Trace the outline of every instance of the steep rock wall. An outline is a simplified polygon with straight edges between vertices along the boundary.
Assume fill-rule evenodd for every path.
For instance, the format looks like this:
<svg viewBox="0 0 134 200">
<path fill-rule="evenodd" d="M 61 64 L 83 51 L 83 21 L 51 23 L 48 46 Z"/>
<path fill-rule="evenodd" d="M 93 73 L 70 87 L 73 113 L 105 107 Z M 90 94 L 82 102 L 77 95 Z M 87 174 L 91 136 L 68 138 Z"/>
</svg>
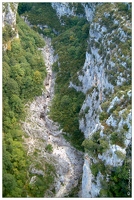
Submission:
<svg viewBox="0 0 134 200">
<path fill-rule="evenodd" d="M 83 13 L 81 9 L 81 13 L 79 13 L 77 5 L 77 3 L 62 3 L 64 2 L 60 3 L 54 2 L 55 3 L 51 3 L 52 7 L 55 9 L 58 16 L 60 19 L 63 16 L 77 16 L 82 17 L 80 16 L 85 16 L 89 22 L 91 22 L 93 18 L 96 6 L 99 3 L 82 3 L 78 4 L 82 7 L 83 7 Z"/>
<path fill-rule="evenodd" d="M 60 17 L 65 15 L 70 16 L 74 16 L 75 15 L 73 6 L 72 8 L 69 7 L 69 3 L 62 3 L 64 2 L 60 3 L 54 2 L 52 3 L 51 4 L 54 9 L 55 9 L 58 16 L 60 19 Z"/>
<path fill-rule="evenodd" d="M 104 4 L 102 4 L 102 7 L 97 10 L 94 17 L 95 18 L 91 17 L 90 21 L 92 21 L 90 25 L 88 45 L 88 51 L 86 52 L 86 56 L 85 63 L 83 67 L 82 71 L 78 72 L 78 78 L 82 85 L 77 86 L 71 82 L 69 87 L 74 87 L 77 91 L 81 91 L 86 94 L 86 98 L 81 109 L 80 114 L 80 120 L 79 126 L 82 131 L 87 139 L 88 140 L 92 140 L 92 136 L 99 131 L 99 138 L 106 141 L 108 145 L 108 149 L 104 152 L 98 154 L 96 158 L 87 154 L 86 154 L 83 168 L 82 189 L 82 197 L 84 198 L 97 197 L 100 193 L 102 186 L 99 180 L 106 180 L 106 176 L 110 176 L 108 173 L 104 175 L 99 171 L 96 177 L 92 174 L 91 166 L 100 162 L 103 161 L 105 166 L 122 166 L 124 160 L 126 155 L 126 148 L 130 145 L 131 141 L 131 133 L 132 129 L 131 124 L 131 108 L 121 108 L 124 107 L 121 102 L 124 102 L 126 97 L 128 102 L 131 98 L 131 89 L 126 90 L 124 94 L 120 95 L 120 97 L 115 96 L 115 87 L 124 85 L 130 79 L 131 73 L 130 69 L 127 68 L 127 64 L 130 54 L 122 51 L 121 45 L 128 41 L 131 37 L 128 33 L 131 28 L 131 23 L 127 15 L 120 18 L 118 11 L 113 14 L 112 9 L 118 10 L 116 4 L 109 4 L 108 13 Z M 111 136 L 107 134 L 105 130 L 107 125 L 112 129 L 118 133 L 121 132 L 125 135 L 124 141 L 125 145 L 123 145 L 111 142 Z M 108 113 L 105 123 L 100 121 L 99 116 L 102 111 L 104 111 L 101 106 L 103 102 L 107 102 L 107 108 L 106 113 Z M 119 111 L 110 112 L 116 105 L 120 105 Z M 122 73 L 120 73 L 120 69 L 117 65 L 122 65 Z M 128 127 L 125 131 L 122 127 L 126 125 Z M 116 33 L 118 44 L 114 39 Z M 109 22 L 108 18 L 110 18 L 111 27 L 109 27 Z M 126 116 L 123 116 L 123 114 L 126 110 Z M 128 30 L 125 29 L 128 24 Z M 103 10 L 99 13 L 99 9 Z M 124 22 L 124 26 L 120 25 Z M 120 152 L 122 156 L 118 156 Z M 88 17 L 88 10 L 86 16 Z M 125 75 L 126 71 L 128 73 Z M 89 11 L 90 14 L 90 8 Z"/>
<path fill-rule="evenodd" d="M 3 40 L 3 49 L 4 51 L 11 48 L 11 45 L 10 44 L 12 39 L 15 38 L 19 38 L 18 32 L 16 28 L 16 17 L 18 5 L 18 3 L 2 3 L 2 24 Z"/>
<path fill-rule="evenodd" d="M 7 24 L 11 26 L 13 28 L 15 28 L 16 24 L 16 16 L 18 5 L 18 3 L 3 3 L 2 6 L 2 27 L 3 27 Z"/>
<path fill-rule="evenodd" d="M 128 67 L 128 63 L 130 59 L 130 55 L 123 51 L 122 43 L 124 44 L 130 40 L 131 40 L 131 36 L 128 30 L 131 30 L 131 23 L 127 16 L 120 18 L 115 4 L 110 4 L 111 10 L 108 11 L 102 7 L 102 12 L 96 11 L 96 4 L 83 4 L 82 4 L 85 10 L 85 15 L 90 23 L 89 37 L 88 44 L 88 48 L 86 55 L 85 63 L 82 70 L 78 74 L 79 82 L 80 80 L 82 86 L 77 86 L 71 82 L 69 87 L 74 87 L 76 90 L 81 91 L 86 94 L 86 98 L 80 112 L 80 128 L 84 134 L 86 139 L 91 139 L 96 132 L 99 132 L 100 139 L 106 139 L 105 125 L 110 126 L 119 133 L 122 129 L 123 126 L 127 126 L 125 133 L 125 146 L 121 146 L 117 144 L 112 144 L 109 134 L 107 137 L 108 149 L 95 157 L 85 154 L 85 160 L 83 168 L 82 189 L 82 197 L 94 197 L 98 196 L 102 187 L 100 180 L 107 178 L 99 171 L 96 177 L 93 174 L 91 168 L 92 164 L 101 160 L 106 165 L 117 166 L 121 166 L 126 155 L 126 150 L 131 142 L 131 108 L 125 107 L 125 102 L 131 100 L 131 90 L 125 91 L 121 90 L 119 95 L 114 95 L 117 86 L 122 86 L 126 82 L 130 81 L 131 77 L 130 70 Z M 59 17 L 63 15 L 75 15 L 73 7 L 69 7 L 68 3 L 52 3 L 53 8 L 55 8 Z M 3 9 L 3 28 L 5 23 L 10 24 L 13 28 L 15 25 L 15 15 L 13 15 L 9 4 L 7 8 L 10 14 L 7 14 Z M 105 121 L 105 124 L 100 121 L 99 115 L 105 109 L 101 106 L 108 100 L 106 112 L 108 116 Z M 116 112 L 111 111 L 118 104 L 121 108 Z M 117 151 L 123 153 L 121 158 L 117 153 Z M 111 11 L 115 9 L 115 16 Z M 111 22 L 107 21 L 110 17 Z M 113 77 L 115 73 L 117 77 Z M 124 104 L 120 104 L 122 101 Z M 36 172 L 37 173 L 43 173 L 41 172 Z M 122 68 L 119 67 L 120 64 Z"/>
</svg>

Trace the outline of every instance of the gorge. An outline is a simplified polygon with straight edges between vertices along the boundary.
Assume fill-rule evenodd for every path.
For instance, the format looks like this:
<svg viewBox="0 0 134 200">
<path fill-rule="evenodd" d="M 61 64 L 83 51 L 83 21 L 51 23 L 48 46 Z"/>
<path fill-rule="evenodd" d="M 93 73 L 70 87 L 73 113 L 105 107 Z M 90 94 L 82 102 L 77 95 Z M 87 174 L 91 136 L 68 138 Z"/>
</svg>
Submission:
<svg viewBox="0 0 134 200">
<path fill-rule="evenodd" d="M 131 88 L 131 3 L 55 3 L 10 3 L 3 3 L 3 108 L 3 197 L 80 197 L 84 198 L 105 197 L 131 197 L 131 145 L 132 131 Z M 10 192 L 7 187 L 11 188 Z"/>
</svg>

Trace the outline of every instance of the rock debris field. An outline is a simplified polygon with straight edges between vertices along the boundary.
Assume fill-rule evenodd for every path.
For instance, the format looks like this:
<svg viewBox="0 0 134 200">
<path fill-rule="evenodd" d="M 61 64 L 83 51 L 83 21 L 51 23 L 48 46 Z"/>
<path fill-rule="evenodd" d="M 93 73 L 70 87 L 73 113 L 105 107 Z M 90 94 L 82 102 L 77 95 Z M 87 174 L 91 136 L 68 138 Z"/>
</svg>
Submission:
<svg viewBox="0 0 134 200">
<path fill-rule="evenodd" d="M 59 125 L 51 120 L 48 115 L 49 113 L 49 107 L 54 94 L 54 86 L 55 76 L 52 72 L 52 64 L 56 61 L 58 56 L 54 56 L 54 52 L 53 48 L 51 44 L 51 39 L 47 38 L 44 38 L 46 44 L 44 48 L 38 49 L 42 51 L 44 59 L 47 72 L 47 76 L 44 82 L 44 89 L 42 92 L 42 96 L 36 97 L 34 101 L 26 105 L 27 112 L 27 116 L 25 120 L 22 124 L 24 130 L 27 136 L 23 138 L 25 143 L 27 147 L 27 155 L 32 156 L 35 150 L 39 151 L 40 158 L 45 158 L 47 162 L 51 163 L 55 166 L 56 170 L 55 186 L 55 197 L 64 197 L 69 194 L 72 189 L 78 185 L 78 180 L 82 177 L 83 159 L 83 153 L 77 150 L 73 147 L 64 139 L 62 130 L 59 129 Z M 44 171 L 37 169 L 31 163 L 30 169 L 33 176 L 30 181 L 32 182 L 36 174 L 43 175 Z M 46 152 L 45 149 L 48 144 L 51 144 L 53 148 L 53 152 L 51 153 Z M 47 197 L 51 197 L 52 193 L 50 191 L 48 196 L 44 195 Z M 78 196 L 81 197 L 81 188 L 80 190 Z M 38 156 L 37 159 L 38 161 Z"/>
</svg>

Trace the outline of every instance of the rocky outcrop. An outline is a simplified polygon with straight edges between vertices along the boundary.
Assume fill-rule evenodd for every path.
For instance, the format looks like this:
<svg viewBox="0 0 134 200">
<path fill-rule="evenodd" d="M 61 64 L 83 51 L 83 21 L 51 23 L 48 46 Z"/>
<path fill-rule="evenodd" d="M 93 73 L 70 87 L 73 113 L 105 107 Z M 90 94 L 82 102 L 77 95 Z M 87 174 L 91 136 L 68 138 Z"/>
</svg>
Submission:
<svg viewBox="0 0 134 200">
<path fill-rule="evenodd" d="M 60 19 L 60 17 L 65 15 L 68 16 L 75 16 L 74 7 L 70 7 L 69 4 L 70 3 L 65 2 L 67 3 L 62 2 L 62 3 L 53 2 L 52 4 L 51 2 L 52 7 L 56 10 L 57 15 Z"/>
<path fill-rule="evenodd" d="M 103 7 L 104 4 L 88 3 L 81 3 L 85 11 L 84 15 L 90 23 L 88 46 L 84 65 L 81 71 L 78 72 L 78 78 L 81 84 L 80 86 L 70 81 L 70 87 L 74 87 L 77 91 L 81 91 L 86 94 L 86 98 L 82 106 L 80 113 L 79 127 L 87 140 L 92 140 L 92 136 L 97 132 L 99 133 L 99 139 L 106 140 L 108 147 L 105 151 L 98 154 L 94 157 L 86 153 L 83 160 L 83 154 L 72 147 L 63 137 L 63 133 L 58 124 L 53 122 L 49 117 L 49 107 L 54 94 L 54 84 L 55 76 L 52 72 L 52 64 L 56 61 L 56 57 L 53 56 L 54 51 L 51 45 L 51 40 L 46 38 L 46 46 L 40 50 L 42 51 L 46 65 L 47 71 L 47 77 L 44 83 L 45 88 L 42 92 L 42 96 L 36 97 L 34 101 L 26 105 L 28 115 L 25 122 L 22 122 L 24 131 L 28 136 L 23 138 L 27 147 L 27 155 L 33 157 L 33 162 L 29 169 L 32 175 L 29 179 L 29 183 L 32 183 L 36 181 L 36 176 L 45 174 L 45 169 L 39 169 L 33 164 L 35 160 L 41 165 L 41 161 L 43 158 L 47 162 L 55 166 L 57 176 L 55 178 L 54 189 L 55 187 L 55 195 L 52 191 L 53 187 L 45 194 L 45 197 L 64 197 L 68 195 L 71 190 L 78 185 L 78 181 L 82 175 L 82 195 L 78 196 L 85 198 L 97 197 L 100 193 L 102 187 L 101 180 L 105 180 L 109 174 L 104 175 L 99 171 L 95 177 L 92 172 L 91 166 L 101 161 L 106 166 L 114 166 L 112 167 L 122 166 L 125 157 L 127 153 L 126 150 L 131 143 L 131 137 L 132 127 L 131 123 L 132 117 L 131 108 L 128 108 L 127 101 L 131 101 L 131 90 L 127 88 L 126 91 L 121 90 L 119 95 L 114 95 L 117 86 L 122 86 L 125 82 L 127 86 L 131 78 L 129 62 L 130 62 L 130 55 L 125 52 L 129 46 L 125 47 L 125 42 L 131 46 L 131 22 L 128 18 L 128 15 L 121 17 L 114 3 L 109 4 L 108 9 Z M 2 23 L 3 29 L 6 25 L 10 25 L 14 31 L 15 30 L 17 5 L 16 3 L 3 3 L 3 10 Z M 76 14 L 74 4 L 64 3 L 57 3 L 53 2 L 52 6 L 56 11 L 60 19 L 63 15 L 70 16 L 75 16 Z M 111 137 L 105 130 L 108 126 L 115 130 L 117 134 L 121 132 L 124 136 L 124 143 L 123 145 L 111 143 Z M 102 123 L 99 116 L 105 110 L 106 116 L 105 123 Z M 46 150 L 49 144 L 53 149 L 50 153 Z M 103 108 L 103 103 L 107 103 L 106 109 Z M 103 6 L 97 10 L 97 6 Z M 113 110 L 118 106 L 119 106 L 118 110 Z M 83 168 L 83 176 L 82 173 L 82 166 Z M 132 51 L 130 47 L 129 52 Z"/>
<path fill-rule="evenodd" d="M 87 21 L 92 22 L 96 7 L 98 4 L 99 3 L 82 3 L 83 6 L 85 11 L 85 15 L 87 19 Z M 99 4 L 101 4 L 100 2 Z"/>
<path fill-rule="evenodd" d="M 53 187 L 55 188 L 55 193 L 54 195 L 50 188 L 48 193 L 47 191 L 44 197 L 63 197 L 68 194 L 74 187 L 78 185 L 78 182 L 82 175 L 83 159 L 83 154 L 71 146 L 64 138 L 58 124 L 53 122 L 49 117 L 49 107 L 51 103 L 51 100 L 54 94 L 54 83 L 55 77 L 52 71 L 52 65 L 56 60 L 57 56 L 53 57 L 54 51 L 51 45 L 51 40 L 47 38 L 45 39 L 46 45 L 44 48 L 40 49 L 42 51 L 47 71 L 47 77 L 44 83 L 45 89 L 43 92 L 42 96 L 38 97 L 31 103 L 26 105 L 27 109 L 28 116 L 26 118 L 25 122 L 23 122 L 23 128 L 28 137 L 23 138 L 27 147 L 27 154 L 32 157 L 36 149 L 38 153 L 35 159 L 39 160 L 44 157 L 47 163 L 48 162 L 55 166 L 56 172 L 55 182 Z M 33 175 L 29 181 L 30 183 L 36 180 L 36 174 L 44 175 L 45 171 L 38 169 L 34 166 L 34 157 L 33 162 L 30 167 L 30 171 L 32 175 Z M 51 145 L 53 150 L 49 153 L 45 150 L 48 145 Z"/>
<path fill-rule="evenodd" d="M 18 5 L 18 3 L 7 3 L 3 2 L 2 5 L 2 24 L 3 40 L 3 49 L 5 52 L 8 48 L 9 51 L 11 48 L 11 41 L 15 38 L 19 38 L 18 32 L 16 28 L 16 17 Z"/>
<path fill-rule="evenodd" d="M 18 3 L 3 3 L 2 6 L 2 27 L 3 27 L 7 24 L 11 26 L 13 28 L 17 27 L 16 26 L 16 16 L 18 5 Z"/>
<path fill-rule="evenodd" d="M 61 16 L 77 16 L 82 17 L 80 16 L 84 17 L 83 16 L 87 18 L 87 21 L 91 22 L 93 18 L 95 11 L 96 5 L 99 3 L 81 3 L 81 5 L 84 9 L 84 12 L 80 14 L 77 14 L 77 7 L 75 3 L 70 3 L 64 2 L 60 3 L 55 2 L 51 3 L 52 6 L 56 11 L 58 17 L 61 18 Z"/>
<path fill-rule="evenodd" d="M 124 43 L 131 37 L 123 31 L 123 28 L 119 28 L 116 26 L 117 20 L 112 18 L 116 18 L 116 16 L 111 17 L 113 21 L 114 27 L 110 30 L 108 26 L 104 25 L 103 24 L 101 17 L 105 15 L 106 21 L 110 13 L 105 13 L 100 16 L 99 11 L 96 13 L 94 13 L 94 17 L 89 18 L 90 24 L 89 36 L 88 45 L 88 50 L 86 53 L 86 57 L 84 65 L 82 70 L 78 74 L 78 78 L 81 83 L 81 86 L 76 86 L 74 83 L 70 82 L 70 87 L 74 87 L 77 91 L 81 91 L 86 94 L 86 98 L 82 106 L 80 113 L 81 118 L 79 122 L 79 126 L 81 130 L 84 134 L 86 139 L 90 139 L 98 130 L 100 133 L 100 139 L 107 137 L 107 141 L 109 146 L 108 150 L 104 153 L 98 154 L 98 158 L 96 159 L 92 156 L 92 162 L 90 162 L 90 157 L 86 154 L 83 168 L 82 189 L 82 197 L 85 198 L 97 197 L 101 189 L 100 178 L 104 179 L 103 175 L 99 172 L 95 178 L 91 171 L 91 167 L 92 163 L 96 163 L 101 161 L 106 165 L 114 166 L 122 166 L 124 159 L 126 155 L 126 150 L 131 142 L 131 133 L 132 129 L 131 124 L 131 109 L 122 109 L 118 112 L 116 112 L 116 118 L 115 114 L 111 114 L 109 110 L 114 109 L 114 106 L 121 105 L 121 102 L 125 102 L 123 94 L 120 98 L 118 96 L 114 97 L 114 89 L 116 85 L 120 86 L 127 82 L 127 76 L 123 76 L 123 74 L 117 71 L 117 80 L 112 75 L 112 70 L 114 71 L 117 64 L 117 60 L 123 67 L 125 73 L 127 62 L 129 56 L 121 56 L 125 58 L 123 63 L 118 50 L 119 48 L 117 44 L 114 44 L 114 49 L 111 48 L 111 44 L 114 43 L 110 38 L 114 38 L 113 33 L 114 35 L 115 31 L 118 36 L 118 40 Z M 101 104 L 106 101 L 109 106 L 106 111 L 109 116 L 106 120 L 106 125 L 113 127 L 118 133 L 124 131 L 125 137 L 124 141 L 126 146 L 122 146 L 115 144 L 111 144 L 110 137 L 105 135 L 105 127 L 101 123 L 99 118 L 99 114 L 102 110 Z M 118 25 L 123 20 L 130 27 L 131 22 L 126 18 L 120 19 L 120 22 L 118 20 Z M 128 93 L 132 93 L 129 90 L 126 94 L 129 102 L 129 97 Z M 122 127 L 126 125 L 127 129 L 123 131 Z M 99 50 L 104 46 L 103 53 Z M 124 110 L 128 113 L 123 117 Z M 109 4 L 113 8 L 117 5 Z M 98 20 L 97 16 L 99 16 L 99 20 L 97 23 L 96 20 Z M 109 99 L 109 96 L 113 96 L 113 98 Z M 130 73 L 128 69 L 128 78 Z M 120 158 L 118 152 L 122 155 Z M 87 11 L 87 19 L 88 17 L 88 9 Z M 117 82 L 113 82 L 114 79 Z"/>
</svg>

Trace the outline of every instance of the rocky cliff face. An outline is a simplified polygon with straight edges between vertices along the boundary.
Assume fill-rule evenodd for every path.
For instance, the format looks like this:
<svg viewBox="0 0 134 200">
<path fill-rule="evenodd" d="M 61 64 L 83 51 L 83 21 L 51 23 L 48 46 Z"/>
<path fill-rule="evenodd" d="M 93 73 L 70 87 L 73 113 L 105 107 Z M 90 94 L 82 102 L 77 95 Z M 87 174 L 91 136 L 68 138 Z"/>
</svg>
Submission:
<svg viewBox="0 0 134 200">
<path fill-rule="evenodd" d="M 56 3 L 54 2 L 51 4 L 54 9 L 55 9 L 58 16 L 60 19 L 60 17 L 65 15 L 70 16 L 74 16 L 75 15 L 74 10 L 74 8 L 69 6 L 69 3 Z"/>
<path fill-rule="evenodd" d="M 79 4 L 80 7 L 81 5 L 81 10 L 79 10 L 78 5 L 78 4 L 74 3 L 59 3 L 55 2 L 57 3 L 52 3 L 52 7 L 56 10 L 56 12 L 59 18 L 61 18 L 61 16 L 76 16 L 76 15 L 80 17 L 83 16 L 85 16 L 89 22 L 92 21 L 95 10 L 95 8 L 98 3 L 83 3 Z"/>
<path fill-rule="evenodd" d="M 88 49 L 86 53 L 86 59 L 82 71 L 78 73 L 78 77 L 81 83 L 81 86 L 77 86 L 71 82 L 69 85 L 79 91 L 83 91 L 86 95 L 86 98 L 80 112 L 81 117 L 79 126 L 87 139 L 86 141 L 93 140 L 94 135 L 98 132 L 99 138 L 98 146 L 100 144 L 101 140 L 106 142 L 107 148 L 103 151 L 95 155 L 90 153 L 85 155 L 85 162 L 83 167 L 82 192 L 83 192 L 82 197 L 95 197 L 99 195 L 102 186 L 101 185 L 100 180 L 106 180 L 106 176 L 111 176 L 107 173 L 102 173 L 99 168 L 96 177 L 92 174 L 91 166 L 98 163 L 103 162 L 104 166 L 110 166 L 115 167 L 122 165 L 126 155 L 126 150 L 131 142 L 131 106 L 129 106 L 129 102 L 131 99 L 131 87 L 127 86 L 127 82 L 130 82 L 131 70 L 128 66 L 128 62 L 130 61 L 131 48 L 124 51 L 122 47 L 126 45 L 127 49 L 127 44 L 131 39 L 129 32 L 131 29 L 131 22 L 128 15 L 120 16 L 117 4 L 109 4 L 109 8 L 104 4 L 97 8 L 91 23 L 89 32 Z M 114 132 L 116 132 L 118 141 L 113 140 Z M 119 137 L 122 137 L 122 145 L 119 141 Z M 102 117 L 101 113 L 105 114 L 107 115 Z M 126 91 L 122 91 L 124 87 Z M 120 93 L 116 91 L 120 89 Z M 88 148 L 85 144 L 87 150 L 88 152 Z M 116 12 L 113 12 L 114 8 Z"/>
<path fill-rule="evenodd" d="M 3 3 L 2 6 L 2 27 L 3 27 L 8 24 L 9 25 L 13 28 L 15 28 L 16 24 L 16 16 L 18 5 L 18 3 Z"/>
<path fill-rule="evenodd" d="M 3 50 L 6 50 L 11 48 L 10 44 L 12 39 L 14 38 L 18 38 L 19 37 L 18 32 L 16 28 L 16 17 L 18 5 L 18 3 L 2 3 L 2 29 L 4 38 L 3 41 Z"/>
<path fill-rule="evenodd" d="M 131 68 L 129 65 L 131 57 L 131 47 L 127 47 L 127 43 L 131 44 L 131 23 L 130 18 L 127 14 L 121 17 L 120 14 L 121 9 L 126 9 L 130 10 L 130 5 L 122 5 L 122 8 L 116 4 L 103 4 L 97 5 L 88 3 L 90 4 L 82 4 L 85 10 L 86 19 L 91 22 L 89 33 L 88 48 L 86 55 L 85 63 L 81 72 L 78 72 L 78 76 L 81 86 L 77 86 L 71 82 L 69 87 L 74 87 L 77 91 L 81 91 L 86 94 L 86 98 L 80 112 L 80 124 L 79 126 L 88 141 L 92 140 L 94 135 L 97 133 L 99 134 L 99 140 L 106 141 L 107 148 L 93 157 L 90 153 L 85 155 L 85 160 L 83 168 L 82 191 L 82 197 L 95 197 L 99 195 L 102 185 L 100 181 L 101 179 L 106 181 L 108 176 L 110 176 L 109 172 L 103 173 L 98 169 L 98 172 L 95 177 L 92 172 L 91 167 L 94 163 L 97 167 L 97 163 L 103 162 L 103 166 L 109 166 L 113 167 L 122 166 L 127 153 L 126 150 L 131 143 L 131 133 L 132 129 L 131 122 L 131 107 L 129 102 L 131 101 L 131 87 L 127 86 L 131 81 Z M 73 11 L 66 10 L 66 12 L 62 12 L 62 9 L 58 9 L 55 7 L 59 16 L 67 14 L 69 15 L 73 15 Z M 117 136 L 116 138 L 118 141 L 113 140 L 115 131 Z M 118 138 L 122 136 L 122 141 Z M 100 113 L 106 114 L 105 117 Z M 127 51 L 123 51 L 125 47 Z M 120 93 L 116 91 L 120 89 Z"/>
<path fill-rule="evenodd" d="M 85 16 L 90 23 L 88 46 L 84 65 L 78 73 L 78 78 L 81 84 L 79 86 L 70 81 L 70 87 L 74 88 L 78 91 L 82 91 L 86 96 L 85 100 L 82 106 L 80 113 L 79 127 L 84 134 L 85 138 L 83 145 L 85 147 L 85 151 L 82 180 L 82 197 L 85 198 L 95 197 L 99 196 L 103 187 L 102 181 L 108 184 L 108 178 L 111 174 L 112 167 L 122 166 L 128 153 L 127 150 L 131 143 L 131 137 L 132 127 L 131 122 L 132 118 L 131 109 L 131 19 L 128 12 L 130 8 L 130 4 L 123 4 L 122 9 L 118 4 L 114 3 L 106 4 L 82 3 L 83 12 L 78 14 L 74 5 L 67 3 L 52 3 L 52 6 L 56 11 L 59 18 L 64 15 L 70 16 L 81 15 Z M 75 152 L 74 156 L 66 146 L 66 154 L 62 153 L 61 149 L 63 144 L 60 146 L 59 142 L 53 135 L 49 133 L 52 125 L 50 120 L 47 117 L 47 111 L 46 114 L 46 123 L 41 119 L 39 119 L 36 127 L 32 126 L 36 134 L 38 129 L 40 135 L 43 131 L 43 127 L 47 125 L 50 128 L 46 128 L 44 136 L 46 136 L 49 143 L 55 148 L 53 154 L 49 157 L 58 159 L 58 155 L 64 160 L 68 159 L 70 167 L 72 163 L 74 173 L 78 176 L 78 173 L 81 173 L 81 167 L 80 165 L 80 172 L 75 165 L 77 165 L 77 160 L 82 159 L 75 156 L 82 157 L 82 154 Z M 69 182 L 73 175 L 68 166 L 67 168 L 68 172 L 64 167 L 60 167 L 66 171 L 63 173 L 66 177 L 61 176 L 61 172 L 59 168 L 58 178 L 60 179 L 57 186 L 57 198 L 69 192 L 72 185 L 77 182 L 75 181 L 73 183 Z M 12 30 L 15 30 L 17 5 L 16 3 L 3 3 L 3 28 L 7 25 L 11 26 Z M 35 125 L 36 117 L 39 118 L 40 112 L 44 111 L 43 104 L 41 106 L 40 102 L 45 100 L 39 98 L 31 104 L 31 114 L 30 119 Z M 24 127 L 25 131 L 30 135 L 30 140 L 24 141 L 29 145 L 28 154 L 33 153 L 39 136 L 38 133 L 35 140 L 32 139 L 34 133 L 30 134 L 32 127 L 28 128 L 26 120 Z M 31 168 L 31 173 L 36 174 L 42 174 L 43 172 L 33 168 Z M 41 152 L 47 145 L 42 142 L 40 150 Z M 125 15 L 120 15 L 121 10 Z M 60 134 L 55 129 L 53 132 Z M 64 139 L 61 137 L 56 135 L 57 138 Z M 74 158 L 76 159 L 76 163 L 73 163 Z M 46 156 L 46 151 L 42 155 Z M 66 183 L 64 187 L 65 177 L 66 179 Z M 83 160 L 81 160 L 81 164 L 82 166 Z M 48 197 L 52 196 L 50 193 Z M 38 114 L 34 116 L 35 113 Z"/>
</svg>

